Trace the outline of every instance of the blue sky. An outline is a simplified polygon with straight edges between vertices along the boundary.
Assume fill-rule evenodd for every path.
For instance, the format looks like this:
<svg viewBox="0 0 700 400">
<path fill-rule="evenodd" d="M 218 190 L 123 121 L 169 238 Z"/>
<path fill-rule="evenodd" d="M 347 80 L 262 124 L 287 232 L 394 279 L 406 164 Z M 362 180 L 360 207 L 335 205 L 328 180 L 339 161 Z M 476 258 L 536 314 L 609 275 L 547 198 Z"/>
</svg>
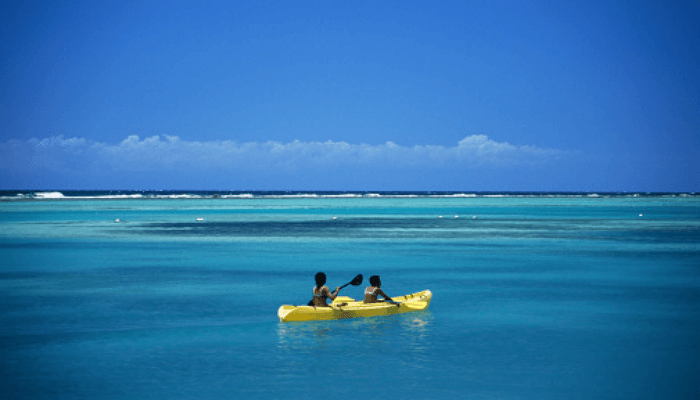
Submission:
<svg viewBox="0 0 700 400">
<path fill-rule="evenodd" d="M 0 5 L 0 52 L 3 64 L 0 86 L 0 189 L 420 190 L 567 191 L 700 191 L 700 1 L 561 1 L 513 1 L 119 1 L 7 1 Z"/>
</svg>

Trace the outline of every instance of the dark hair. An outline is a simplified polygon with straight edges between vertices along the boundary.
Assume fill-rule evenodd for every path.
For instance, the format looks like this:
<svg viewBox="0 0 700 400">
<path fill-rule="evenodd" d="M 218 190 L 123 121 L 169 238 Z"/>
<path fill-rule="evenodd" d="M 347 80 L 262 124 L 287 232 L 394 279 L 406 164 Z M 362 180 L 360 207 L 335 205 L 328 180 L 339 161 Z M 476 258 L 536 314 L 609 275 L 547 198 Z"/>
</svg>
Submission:
<svg viewBox="0 0 700 400">
<path fill-rule="evenodd" d="M 315 279 L 317 287 L 320 288 L 326 283 L 326 277 L 325 273 L 321 272 L 319 272 L 315 275 Z"/>
<path fill-rule="evenodd" d="M 380 283 L 380 278 L 378 275 L 374 275 L 369 278 L 369 281 L 372 286 L 378 286 L 381 282 Z"/>
</svg>

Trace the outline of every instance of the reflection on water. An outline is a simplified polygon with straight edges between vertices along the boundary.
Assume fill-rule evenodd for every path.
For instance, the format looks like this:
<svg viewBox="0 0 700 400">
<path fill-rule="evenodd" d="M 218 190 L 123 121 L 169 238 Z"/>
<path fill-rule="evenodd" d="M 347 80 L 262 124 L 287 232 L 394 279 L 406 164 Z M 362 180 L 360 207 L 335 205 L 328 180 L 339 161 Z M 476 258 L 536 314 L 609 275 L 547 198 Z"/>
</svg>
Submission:
<svg viewBox="0 0 700 400">
<path fill-rule="evenodd" d="M 379 317 L 349 319 L 332 321 L 279 323 L 277 327 L 277 356 L 279 361 L 277 373 L 279 385 L 291 385 L 300 391 L 315 389 L 316 381 L 307 381 L 306 376 L 315 376 L 319 367 L 323 367 L 323 376 L 341 392 L 352 393 L 355 398 L 374 396 L 380 388 L 370 383 L 384 382 L 387 373 L 379 371 L 388 368 L 402 376 L 401 387 L 392 387 L 391 394 L 403 393 L 403 398 L 422 389 L 422 380 L 414 378 L 429 376 L 431 368 L 440 361 L 440 353 L 434 351 L 434 343 L 438 335 L 431 312 L 423 311 Z M 358 385 L 359 381 L 370 385 Z"/>
<path fill-rule="evenodd" d="M 300 390 L 308 384 L 310 390 L 314 387 L 309 383 L 300 383 L 308 376 L 313 376 L 321 365 L 326 378 L 334 382 L 348 382 L 348 376 L 353 376 L 352 382 L 376 382 L 378 366 L 389 365 L 408 376 L 424 376 L 430 367 L 439 361 L 439 354 L 434 351 L 432 342 L 436 341 L 432 312 L 425 310 L 418 312 L 379 317 L 350 319 L 329 321 L 278 323 L 276 354 L 278 360 L 276 373 L 279 378 L 277 382 L 281 385 L 293 385 Z M 376 388 L 352 386 L 352 392 L 358 396 L 371 395 Z M 410 393 L 421 388 L 417 380 L 412 380 L 401 389 Z"/>
<path fill-rule="evenodd" d="M 343 320 L 278 323 L 277 328 L 278 348 L 291 351 L 317 351 L 343 345 L 352 345 L 369 351 L 390 346 L 398 340 L 419 349 L 422 345 L 422 341 L 432 332 L 432 322 L 433 318 L 429 310 L 424 310 L 419 312 L 380 317 L 360 318 Z"/>
<path fill-rule="evenodd" d="M 414 317 L 410 319 L 406 319 L 403 323 L 403 327 L 415 334 L 423 334 L 428 331 L 428 326 L 432 319 L 430 315 L 430 311 L 425 311 L 422 315 Z"/>
<path fill-rule="evenodd" d="M 415 360 L 427 361 L 428 358 L 427 353 L 429 352 L 428 345 L 432 337 L 434 327 L 433 318 L 430 312 L 427 310 L 412 318 L 408 318 L 405 320 L 403 325 L 405 334 L 409 347 L 413 353 L 414 359 Z"/>
</svg>

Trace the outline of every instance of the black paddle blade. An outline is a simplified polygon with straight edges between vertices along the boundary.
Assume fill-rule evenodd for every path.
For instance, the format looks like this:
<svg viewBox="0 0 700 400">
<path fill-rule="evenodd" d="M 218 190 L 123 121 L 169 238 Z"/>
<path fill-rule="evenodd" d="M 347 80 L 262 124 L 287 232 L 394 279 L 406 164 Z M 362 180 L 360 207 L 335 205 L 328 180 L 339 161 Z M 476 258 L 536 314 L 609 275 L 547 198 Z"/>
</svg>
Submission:
<svg viewBox="0 0 700 400">
<path fill-rule="evenodd" d="M 350 285 L 356 286 L 362 284 L 363 279 L 363 275 L 362 274 L 358 274 L 350 283 L 352 284 Z"/>
</svg>

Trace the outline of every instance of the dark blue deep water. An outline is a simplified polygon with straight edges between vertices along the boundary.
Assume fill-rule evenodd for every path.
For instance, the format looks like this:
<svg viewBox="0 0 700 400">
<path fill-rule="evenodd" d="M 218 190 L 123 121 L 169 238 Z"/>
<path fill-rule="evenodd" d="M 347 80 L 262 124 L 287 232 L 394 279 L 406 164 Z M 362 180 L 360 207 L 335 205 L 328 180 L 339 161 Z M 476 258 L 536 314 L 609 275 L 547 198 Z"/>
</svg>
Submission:
<svg viewBox="0 0 700 400">
<path fill-rule="evenodd" d="M 325 398 L 362 399 L 376 396 L 387 399 L 700 399 L 700 198 L 694 195 L 547 195 L 371 194 L 312 194 L 264 193 L 259 195 L 206 193 L 182 196 L 177 193 L 61 193 L 21 194 L 12 192 L 0 197 L 0 399 L 235 399 Z M 331 288 L 348 282 L 357 274 L 382 276 L 383 289 L 392 296 L 430 289 L 434 300 L 425 312 L 377 318 L 308 323 L 280 323 L 275 312 L 281 304 L 302 304 L 309 301 L 316 271 L 326 271 Z M 360 298 L 364 286 L 344 288 L 341 294 Z"/>
</svg>

